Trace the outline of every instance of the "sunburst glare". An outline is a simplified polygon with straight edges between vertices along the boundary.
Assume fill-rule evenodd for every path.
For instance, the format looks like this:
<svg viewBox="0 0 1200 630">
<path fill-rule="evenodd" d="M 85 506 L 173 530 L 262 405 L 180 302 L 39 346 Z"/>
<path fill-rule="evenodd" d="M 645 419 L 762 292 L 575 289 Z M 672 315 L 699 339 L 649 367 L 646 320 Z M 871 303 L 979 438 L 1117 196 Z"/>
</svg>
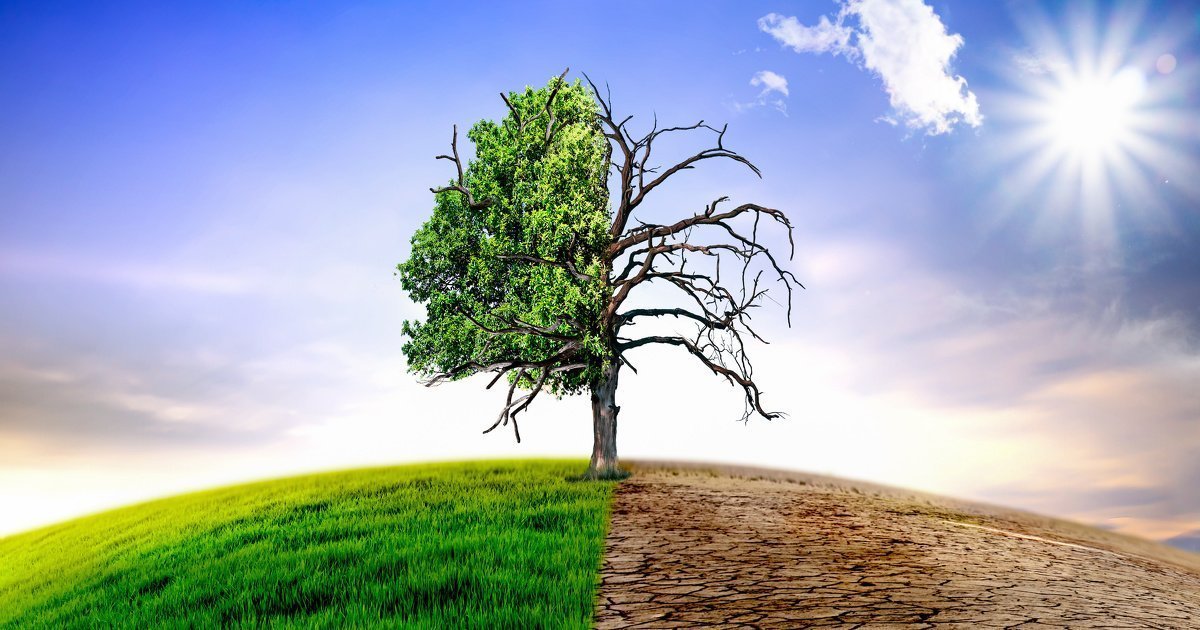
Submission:
<svg viewBox="0 0 1200 630">
<path fill-rule="evenodd" d="M 1058 153 L 1073 154 L 1074 159 L 1086 159 L 1089 155 L 1106 154 L 1125 148 L 1135 132 L 1137 107 L 1145 88 L 1145 78 L 1136 68 L 1126 67 L 1110 77 L 1067 77 L 1056 93 L 1046 100 L 1044 116 L 1045 133 Z"/>
<path fill-rule="evenodd" d="M 1174 220 L 1163 200 L 1173 194 L 1199 198 L 1197 185 L 1189 175 L 1199 169 L 1194 155 L 1198 137 L 1194 111 L 1189 111 L 1185 90 L 1196 75 L 1194 68 L 1176 68 L 1177 61 L 1170 51 L 1181 39 L 1176 35 L 1147 28 L 1147 17 L 1136 8 L 1119 8 L 1103 20 L 1088 8 L 1078 9 L 1057 25 L 1043 14 L 1025 15 L 1021 25 L 1030 47 L 1008 59 L 1004 70 L 1012 87 L 1008 93 L 993 95 L 993 119 L 1003 122 L 1004 137 L 989 168 L 1006 175 L 996 180 L 991 207 L 999 211 L 998 220 L 1010 220 L 1026 212 L 1037 236 L 1060 238 L 1064 232 L 1077 232 L 1092 262 L 1112 262 L 1120 259 L 1121 229 L 1128 227 L 1154 231 L 1170 230 Z"/>
</svg>

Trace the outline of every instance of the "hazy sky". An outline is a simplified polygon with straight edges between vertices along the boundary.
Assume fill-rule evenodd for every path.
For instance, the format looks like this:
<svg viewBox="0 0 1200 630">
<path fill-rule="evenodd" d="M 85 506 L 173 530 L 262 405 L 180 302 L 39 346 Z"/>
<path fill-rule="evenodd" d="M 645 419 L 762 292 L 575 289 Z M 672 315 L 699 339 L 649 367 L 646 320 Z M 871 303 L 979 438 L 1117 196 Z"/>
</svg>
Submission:
<svg viewBox="0 0 1200 630">
<path fill-rule="evenodd" d="M 772 345 L 752 348 L 769 407 L 790 413 L 788 420 L 740 422 L 741 394 L 671 349 L 640 356 L 638 374 L 621 378 L 620 455 L 739 462 L 836 474 L 1032 509 L 1160 539 L 1200 527 L 1200 17 L 1192 2 L 1075 3 L 818 0 L 710 3 L 160 3 L 7 2 L 0 4 L 0 498 L 0 534 L 139 498 L 295 471 L 431 459 L 591 453 L 588 400 L 540 400 L 522 424 L 523 444 L 504 431 L 482 436 L 504 395 L 473 380 L 425 390 L 404 370 L 400 322 L 420 315 L 391 273 L 433 205 L 427 188 L 446 182 L 449 129 L 505 114 L 498 92 L 543 84 L 566 67 L 610 85 L 615 108 L 635 125 L 729 121 L 726 144 L 758 163 L 764 179 L 724 164 L 684 173 L 645 207 L 645 217 L 683 216 L 721 195 L 785 209 L 796 226 L 795 273 L 809 289 L 797 295 L 792 329 L 775 308 L 758 319 Z"/>
</svg>

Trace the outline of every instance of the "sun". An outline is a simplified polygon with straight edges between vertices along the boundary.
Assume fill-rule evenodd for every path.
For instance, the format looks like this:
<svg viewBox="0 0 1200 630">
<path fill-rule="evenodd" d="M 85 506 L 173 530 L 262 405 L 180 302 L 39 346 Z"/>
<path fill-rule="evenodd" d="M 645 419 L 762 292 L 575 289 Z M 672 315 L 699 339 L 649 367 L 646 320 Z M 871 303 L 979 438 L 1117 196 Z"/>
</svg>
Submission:
<svg viewBox="0 0 1200 630">
<path fill-rule="evenodd" d="M 1169 230 L 1172 219 L 1169 199 L 1200 196 L 1200 187 L 1190 175 L 1200 170 L 1197 159 L 1196 108 L 1189 104 L 1188 89 L 1198 77 L 1196 67 L 1184 67 L 1170 51 L 1179 49 L 1184 35 L 1150 27 L 1137 7 L 1119 6 L 1107 17 L 1083 10 L 1054 19 L 1036 11 L 1022 15 L 1018 20 L 1026 40 L 1010 57 L 996 63 L 1009 88 L 989 95 L 996 139 L 982 161 L 992 179 L 986 197 L 993 225 L 1020 219 L 1032 228 L 1031 237 L 1062 243 L 1063 234 L 1078 234 L 1085 251 L 1099 260 L 1118 261 L 1124 229 Z"/>
<path fill-rule="evenodd" d="M 1044 133 L 1057 151 L 1080 159 L 1098 153 L 1109 154 L 1121 150 L 1132 142 L 1137 131 L 1138 106 L 1145 89 L 1145 76 L 1134 67 L 1125 67 L 1109 77 L 1088 77 L 1066 76 L 1057 90 L 1047 95 L 1045 105 Z"/>
</svg>

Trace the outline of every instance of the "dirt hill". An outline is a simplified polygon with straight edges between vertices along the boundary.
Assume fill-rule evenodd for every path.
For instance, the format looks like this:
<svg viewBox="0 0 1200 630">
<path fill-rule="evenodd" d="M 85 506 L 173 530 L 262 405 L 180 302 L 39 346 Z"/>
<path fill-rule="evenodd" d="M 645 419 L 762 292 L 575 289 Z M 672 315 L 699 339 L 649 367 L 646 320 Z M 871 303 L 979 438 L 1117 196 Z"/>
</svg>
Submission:
<svg viewBox="0 0 1200 630">
<path fill-rule="evenodd" d="M 787 472 L 685 464 L 643 462 L 632 465 L 635 475 L 620 486 L 614 502 L 597 613 L 597 627 L 888 627 L 1038 628 L 1057 627 L 1200 628 L 1200 555 L 1057 519 L 866 484 Z"/>
</svg>

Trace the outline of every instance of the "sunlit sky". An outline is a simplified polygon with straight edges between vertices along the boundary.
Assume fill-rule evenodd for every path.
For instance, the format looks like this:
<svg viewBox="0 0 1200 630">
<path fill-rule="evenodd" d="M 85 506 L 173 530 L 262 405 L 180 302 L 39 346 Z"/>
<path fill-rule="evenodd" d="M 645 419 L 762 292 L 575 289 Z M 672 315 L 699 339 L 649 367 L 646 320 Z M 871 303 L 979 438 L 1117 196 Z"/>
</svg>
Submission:
<svg viewBox="0 0 1200 630">
<path fill-rule="evenodd" d="M 421 315 L 392 276 L 411 235 L 432 210 L 430 187 L 447 181 L 450 128 L 505 114 L 498 92 L 543 84 L 566 67 L 610 85 L 616 110 L 639 131 L 651 123 L 730 122 L 725 143 L 761 166 L 764 178 L 721 164 L 677 176 L 645 209 L 645 218 L 689 215 L 719 195 L 785 209 L 796 226 L 797 252 L 791 268 L 808 289 L 796 295 L 791 329 L 779 309 L 763 309 L 756 319 L 771 344 L 751 348 L 768 408 L 787 411 L 787 420 L 741 422 L 741 395 L 679 353 L 646 353 L 621 381 L 621 456 L 720 461 L 829 473 L 1029 509 L 1158 539 L 1200 529 L 1200 17 L 1193 2 L 1034 3 L 897 0 L 776 2 L 684 3 L 155 3 L 4 2 L 0 14 L 0 535 L 113 505 L 219 484 L 309 470 L 435 459 L 590 454 L 590 417 L 587 399 L 539 400 L 522 423 L 522 444 L 503 431 L 481 436 L 504 396 L 474 380 L 425 389 L 404 368 L 400 322 Z"/>
</svg>

